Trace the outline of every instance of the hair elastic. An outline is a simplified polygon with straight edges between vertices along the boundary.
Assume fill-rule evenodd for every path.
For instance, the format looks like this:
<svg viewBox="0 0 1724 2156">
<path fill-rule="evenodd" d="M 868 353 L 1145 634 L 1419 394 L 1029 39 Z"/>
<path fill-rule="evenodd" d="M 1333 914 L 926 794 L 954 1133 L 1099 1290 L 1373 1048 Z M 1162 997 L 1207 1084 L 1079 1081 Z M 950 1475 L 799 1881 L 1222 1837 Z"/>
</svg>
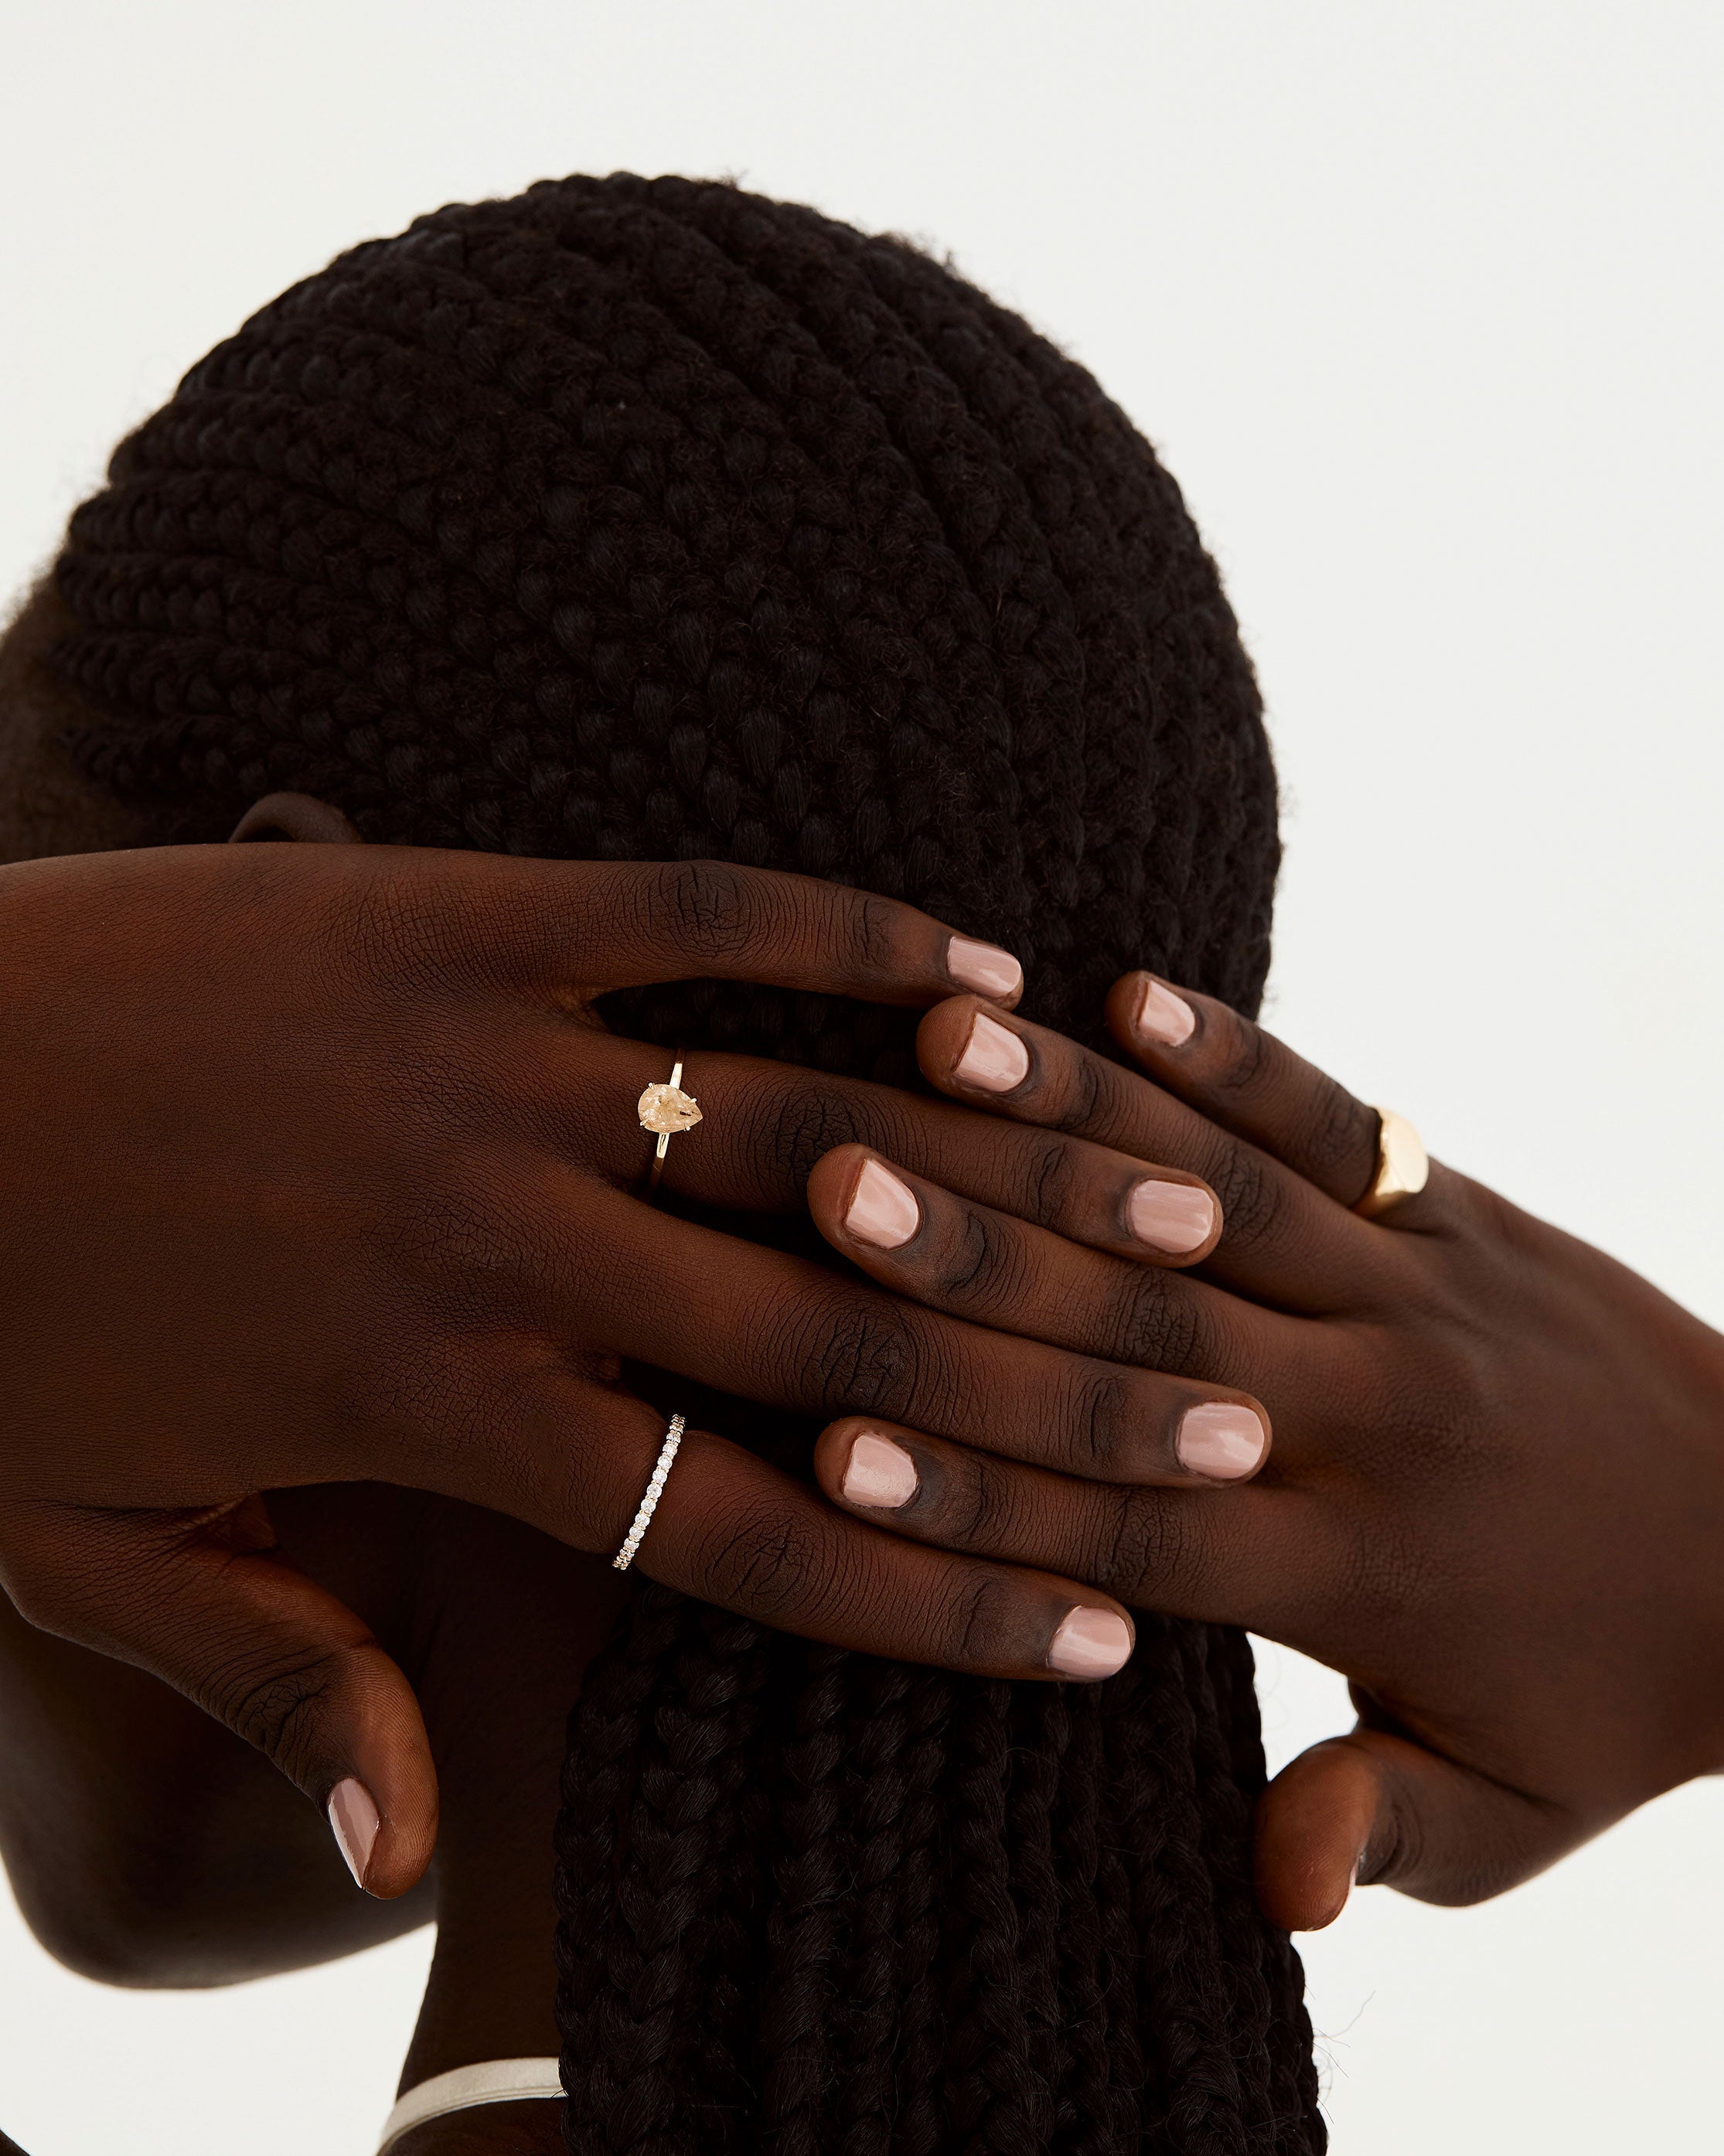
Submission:
<svg viewBox="0 0 1724 2156">
<path fill-rule="evenodd" d="M 429 2120 L 462 2110 L 498 2102 L 562 2099 L 564 2094 L 559 2060 L 554 2056 L 490 2061 L 467 2066 L 432 2077 L 408 2092 L 394 2106 L 385 2122 L 377 2155 L 382 2156 L 408 2131 Z"/>
</svg>

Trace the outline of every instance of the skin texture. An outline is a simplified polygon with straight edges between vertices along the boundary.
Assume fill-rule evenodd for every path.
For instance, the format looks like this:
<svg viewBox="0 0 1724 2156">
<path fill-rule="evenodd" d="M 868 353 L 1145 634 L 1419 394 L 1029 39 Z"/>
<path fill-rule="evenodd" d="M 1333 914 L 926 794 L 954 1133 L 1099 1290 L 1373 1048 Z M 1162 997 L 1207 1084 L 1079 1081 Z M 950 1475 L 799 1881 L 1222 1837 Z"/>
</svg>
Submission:
<svg viewBox="0 0 1724 2156">
<path fill-rule="evenodd" d="M 808 1261 L 726 1237 L 642 1203 L 639 1092 L 665 1073 L 660 1052 L 608 1035 L 591 1014 L 597 993 L 657 977 L 737 973 L 911 1004 L 948 993 L 950 933 L 918 913 L 813 881 L 699 864 L 542 863 L 476 855 L 308 843 L 152 850 L 26 863 L 0 871 L 0 1144 L 13 1163 L 0 1276 L 0 1344 L 12 1387 L 0 1448 L 0 1579 L 31 1622 L 162 1674 L 269 1754 L 317 1799 L 357 1775 L 384 1817 L 365 1883 L 391 1894 L 420 1876 L 434 1835 L 434 1790 L 410 1689 L 351 1614 L 281 1560 L 258 1490 L 339 1479 L 388 1479 L 498 1507 L 589 1553 L 616 1549 L 649 1479 L 664 1419 L 618 1382 L 623 1358 L 785 1408 L 907 1413 L 960 1438 L 982 1430 L 1080 1471 L 1140 1481 L 1189 1481 L 1172 1438 L 1193 1403 L 1235 1394 L 939 1317 Z M 921 1549 L 837 1512 L 740 1447 L 691 1429 L 640 1562 L 667 1584 L 824 1640 L 1000 1675 L 1051 1676 L 1050 1645 L 1074 1606 L 1118 1607 L 1058 1578 Z M 1050 1142 L 953 1107 L 747 1059 L 700 1055 L 685 1074 L 708 1120 L 671 1145 L 664 1187 L 730 1209 L 800 1209 L 792 1131 L 799 1119 L 869 1130 L 986 1203 L 1011 1206 L 1045 1175 Z M 1139 1171 L 1083 1149 L 1088 1198 Z"/>
<path fill-rule="evenodd" d="M 1253 1625 L 1347 1671 L 1361 1704 L 1360 1728 L 1294 1763 L 1269 1794 L 1260 1820 L 1260 1888 L 1270 1912 L 1295 1928 L 1331 1921 L 1356 1876 L 1452 1902 L 1501 1891 L 1659 1791 L 1720 1765 L 1724 1604 L 1715 1557 L 1724 1517 L 1724 1342 L 1630 1273 L 1439 1165 L 1424 1194 L 1372 1223 L 1352 1214 L 1375 1163 L 1375 1115 L 1233 1013 L 1161 983 L 1153 1039 L 1136 1024 L 1148 983 L 1132 976 L 1116 988 L 1109 1015 L 1142 1080 L 962 995 L 938 1004 L 922 1024 L 923 1069 L 954 1101 L 998 1118 L 978 1142 L 974 1122 L 890 1093 L 721 1058 L 695 1058 L 685 1081 L 708 1107 L 707 1143 L 673 1142 L 670 1185 L 713 1204 L 793 1211 L 806 1199 L 830 1242 L 891 1295 L 852 1308 L 843 1358 L 779 1380 L 734 1325 L 682 1337 L 689 1366 L 755 1397 L 854 1408 L 822 1440 L 818 1467 L 837 1508 L 857 1432 L 899 1437 L 921 1473 L 909 1504 L 849 1510 L 911 1549 L 1065 1573 L 1136 1605 Z M 803 1509 L 724 1545 L 757 1614 L 828 1638 L 833 1582 L 854 1593 L 856 1578 L 824 1511 Z M 1222 1227 L 1187 1273 L 1129 1236 L 1130 1202 L 1147 1168 L 1219 1196 Z M 1197 1395 L 1275 1418 L 1275 1449 L 1229 1487 L 1180 1461 L 1180 1410 Z M 866 1159 L 895 1170 L 914 1195 L 917 1231 L 889 1247 L 849 1234 L 849 1203 Z M 689 1578 L 675 1512 L 714 1502 L 686 1447 L 643 1561 L 679 1585 Z M 863 1589 L 909 1581 L 907 1656 L 946 1660 L 952 1640 L 926 1622 L 936 1591 L 879 1553 L 871 1541 Z M 994 1054 L 982 1086 L 959 1075 L 980 1017 L 1021 1040 L 1025 1075 Z M 657 1440 L 639 1420 L 628 1490 L 597 1548 L 615 1545 Z M 967 1615 L 992 1620 L 1026 1575 L 996 1569 Z M 618 1315 L 614 1351 L 678 1365 Z M 603 1096 L 608 1143 L 640 1070 Z M 763 1308 L 805 1277 L 762 1274 Z M 311 844 L 286 851 L 350 860 L 365 850 Z M 918 1330 L 918 1306 L 958 1330 Z M 827 1276 L 807 1289 L 829 1318 Z"/>
<path fill-rule="evenodd" d="M 500 1515 L 440 1498 L 374 1484 L 271 1493 L 269 1509 L 286 1552 L 369 1625 L 416 1687 L 444 1798 L 434 1869 L 413 1892 L 387 1903 L 358 1892 L 316 1815 L 254 1749 L 152 1678 L 26 1628 L 0 1599 L 0 1713 L 9 1738 L 0 1784 L 0 1850 L 33 1928 L 60 1958 L 101 1980 L 171 1986 L 238 1981 L 355 1950 L 434 1917 L 439 1928 L 433 1968 L 401 2086 L 489 2057 L 556 2054 L 550 1851 L 567 1712 L 584 1665 L 601 1644 L 627 1584 L 609 1568 Z M 561 2150 L 556 2106 L 507 2106 L 425 2125 L 402 2145 L 404 2156 Z"/>
<path fill-rule="evenodd" d="M 932 1083 L 998 1114 L 1189 1169 L 1222 1195 L 1226 1228 L 1199 1274 L 1152 1271 L 1100 1237 L 1080 1251 L 1053 1234 L 1058 1204 L 1016 1220 L 906 1176 L 919 1196 L 920 1232 L 890 1251 L 862 1243 L 847 1228 L 849 1199 L 871 1154 L 852 1146 L 823 1159 L 808 1187 L 813 1215 L 834 1246 L 895 1292 L 1077 1352 L 1255 1389 L 1275 1418 L 1275 1451 L 1255 1480 L 1202 1491 L 1105 1485 L 866 1419 L 846 1419 L 822 1435 L 816 1469 L 839 1503 L 856 1435 L 895 1439 L 915 1462 L 916 1493 L 890 1510 L 852 1508 L 946 1548 L 1064 1569 L 1136 1605 L 1250 1626 L 1347 1674 L 1360 1722 L 1287 1767 L 1260 1806 L 1259 1890 L 1268 1912 L 1294 1929 L 1331 1921 L 1357 1876 L 1440 1902 L 1473 1902 L 1518 1882 L 1654 1795 L 1724 1763 L 1724 1340 L 1623 1267 L 1437 1163 L 1424 1190 L 1373 1221 L 1354 1214 L 1377 1168 L 1378 1115 L 1222 1004 L 1138 975 L 1116 985 L 1107 1015 L 1142 1078 L 971 998 L 942 1004 L 921 1022 L 918 1053 Z M 1021 1037 L 1025 1075 L 1013 1091 L 984 1095 L 957 1075 L 977 1016 Z M 1158 1040 L 1138 1026 L 1147 988 L 1178 996 L 1194 1023 L 1175 1043 L 1156 994 Z"/>
</svg>

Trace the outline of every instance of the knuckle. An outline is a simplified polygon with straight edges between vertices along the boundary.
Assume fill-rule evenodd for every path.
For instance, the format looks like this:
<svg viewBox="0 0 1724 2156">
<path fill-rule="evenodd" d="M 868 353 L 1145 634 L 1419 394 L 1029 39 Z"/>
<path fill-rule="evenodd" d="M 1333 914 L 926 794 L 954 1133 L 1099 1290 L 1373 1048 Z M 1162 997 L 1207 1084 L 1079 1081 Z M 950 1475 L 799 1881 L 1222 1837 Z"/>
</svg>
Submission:
<svg viewBox="0 0 1724 2156">
<path fill-rule="evenodd" d="M 989 1569 L 976 1569 L 963 1578 L 952 1598 L 943 1628 L 949 1646 L 941 1658 L 959 1667 L 985 1670 L 997 1667 L 1011 1658 L 1008 1649 L 1018 1628 L 1013 1622 L 1016 1594 L 1006 1576 Z"/>
<path fill-rule="evenodd" d="M 858 1298 L 829 1304 L 812 1361 L 816 1375 L 819 1404 L 826 1413 L 858 1412 L 903 1420 L 912 1400 L 926 1404 L 922 1348 L 904 1312 L 885 1298 Z"/>
<path fill-rule="evenodd" d="M 839 906 L 841 927 L 848 933 L 859 968 L 868 973 L 881 973 L 898 970 L 903 960 L 900 947 L 903 911 L 895 902 L 876 894 L 845 890 L 833 892 Z"/>
<path fill-rule="evenodd" d="M 1333 1081 L 1323 1080 L 1310 1109 L 1301 1137 L 1301 1154 L 1319 1178 L 1327 1183 L 1339 1178 L 1357 1182 L 1362 1187 L 1368 1182 L 1378 1116 Z"/>
<path fill-rule="evenodd" d="M 1090 1536 L 1085 1571 L 1091 1582 L 1127 1600 L 1138 1599 L 1154 1584 L 1162 1584 L 1180 1571 L 1182 1536 L 1178 1514 L 1166 1504 L 1142 1491 L 1104 1486 L 1094 1501 L 1095 1524 Z"/>
<path fill-rule="evenodd" d="M 1080 1051 L 1066 1057 L 1066 1068 L 1062 1075 L 1060 1106 L 1052 1127 L 1068 1133 L 1081 1133 L 1094 1127 L 1101 1109 L 1105 1096 L 1110 1089 L 1111 1075 L 1107 1065 L 1089 1051 Z"/>
<path fill-rule="evenodd" d="M 200 1705 L 268 1757 L 302 1788 L 320 1779 L 329 1716 L 342 1686 L 342 1654 L 309 1650 L 301 1659 L 286 1665 L 233 1660 L 208 1675 L 199 1686 Z"/>
<path fill-rule="evenodd" d="M 771 1158 L 788 1173 L 798 1193 L 804 1188 L 813 1168 L 825 1154 L 840 1145 L 862 1142 L 888 1151 L 851 1097 L 817 1082 L 788 1084 L 780 1094 L 768 1127 Z"/>
<path fill-rule="evenodd" d="M 1216 1092 L 1230 1098 L 1248 1093 L 1257 1086 L 1265 1071 L 1270 1055 L 1269 1037 L 1254 1024 L 1229 1011 L 1221 1023 L 1225 1031 L 1218 1065 L 1208 1082 Z"/>
<path fill-rule="evenodd" d="M 762 1508 L 743 1513 L 730 1523 L 706 1553 L 706 1589 L 713 1599 L 726 1606 L 745 1609 L 768 1622 L 803 1608 L 813 1583 L 830 1578 L 832 1570 L 822 1546 L 826 1538 L 805 1518 Z"/>
<path fill-rule="evenodd" d="M 957 1548 L 997 1548 L 1013 1517 L 1013 1470 L 993 1456 L 977 1453 L 966 1455 L 959 1475 L 948 1480 L 939 1507 L 938 1529 L 940 1541 Z"/>
<path fill-rule="evenodd" d="M 1021 1299 L 1024 1270 L 1018 1242 L 1000 1221 L 972 1207 L 963 1207 L 960 1221 L 944 1236 L 940 1254 L 930 1267 L 929 1286 L 935 1296 L 963 1306 L 972 1316 L 996 1313 L 1003 1307 L 1015 1310 Z"/>
<path fill-rule="evenodd" d="M 1085 1376 L 1079 1384 L 1073 1404 L 1070 1439 L 1072 1456 L 1079 1471 L 1106 1480 L 1120 1466 L 1123 1455 L 1138 1451 L 1129 1438 L 1135 1419 L 1131 1411 L 1131 1389 L 1121 1375 L 1103 1368 Z"/>
<path fill-rule="evenodd" d="M 1200 1326 L 1197 1311 L 1173 1276 L 1147 1270 L 1127 1279 L 1121 1286 L 1110 1337 L 1117 1343 L 1117 1359 L 1133 1367 L 1178 1374 L 1192 1372 L 1198 1359 Z"/>
<path fill-rule="evenodd" d="M 1246 1146 L 1228 1143 L 1203 1171 L 1219 1201 L 1222 1212 L 1224 1244 L 1238 1251 L 1259 1247 L 1272 1240 L 1280 1225 L 1283 1209 L 1280 1188 L 1265 1160 Z"/>
<path fill-rule="evenodd" d="M 680 947 L 692 956 L 717 961 L 734 959 L 744 954 L 761 932 L 763 889 L 758 879 L 736 865 L 709 860 L 660 864 L 649 886 L 649 928 L 670 927 Z"/>
<path fill-rule="evenodd" d="M 1077 1159 L 1075 1147 L 1064 1136 L 1029 1145 L 1020 1170 L 1018 1196 L 1023 1216 L 1032 1224 L 1049 1229 L 1060 1227 L 1068 1217 L 1077 1177 Z"/>
</svg>

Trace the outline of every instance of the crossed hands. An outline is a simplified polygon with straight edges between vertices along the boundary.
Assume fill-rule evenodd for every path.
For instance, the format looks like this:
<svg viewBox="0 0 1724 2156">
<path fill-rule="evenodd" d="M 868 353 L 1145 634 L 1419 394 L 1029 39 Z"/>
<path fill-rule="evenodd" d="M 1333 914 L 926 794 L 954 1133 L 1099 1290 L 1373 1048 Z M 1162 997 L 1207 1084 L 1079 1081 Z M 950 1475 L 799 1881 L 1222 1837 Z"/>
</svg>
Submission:
<svg viewBox="0 0 1724 2156">
<path fill-rule="evenodd" d="M 33 1623 L 162 1676 L 264 1751 L 337 1820 L 370 1892 L 398 1895 L 422 1875 L 436 1835 L 437 1783 L 414 1691 L 361 1620 L 280 1550 L 262 1491 L 339 1481 L 391 1481 L 486 1505 L 595 1554 L 620 1544 L 651 1473 L 664 1420 L 621 1383 L 626 1361 L 825 1419 L 811 1486 L 712 1433 L 690 1429 L 635 1563 L 678 1589 L 824 1641 L 992 1676 L 1094 1681 L 1125 1659 L 1134 1606 L 1251 1626 L 1347 1673 L 1361 1720 L 1285 1769 L 1259 1811 L 1259 1892 L 1290 1928 L 1329 1922 L 1356 1876 L 1446 1902 L 1500 1892 L 1663 1789 L 1724 1763 L 1724 1342 L 1626 1270 L 1447 1169 L 1379 1220 L 1352 1212 L 1376 1170 L 1378 1116 L 1224 1006 L 1138 973 L 1115 986 L 1107 1019 L 1133 1070 L 1015 1018 L 1016 963 L 902 906 L 818 882 L 710 864 L 562 864 L 353 845 L 151 850 L 35 863 L 0 871 L 0 1157 L 8 1165 L 0 1273 L 0 1583 Z M 669 1071 L 663 1052 L 606 1032 L 593 1002 L 616 988 L 716 976 L 926 1009 L 917 1046 L 934 1099 L 749 1058 L 692 1053 L 683 1078 L 705 1121 L 668 1147 L 663 1189 L 698 1208 L 813 1218 L 848 1272 L 726 1235 L 644 1201 L 638 1096 Z"/>
</svg>

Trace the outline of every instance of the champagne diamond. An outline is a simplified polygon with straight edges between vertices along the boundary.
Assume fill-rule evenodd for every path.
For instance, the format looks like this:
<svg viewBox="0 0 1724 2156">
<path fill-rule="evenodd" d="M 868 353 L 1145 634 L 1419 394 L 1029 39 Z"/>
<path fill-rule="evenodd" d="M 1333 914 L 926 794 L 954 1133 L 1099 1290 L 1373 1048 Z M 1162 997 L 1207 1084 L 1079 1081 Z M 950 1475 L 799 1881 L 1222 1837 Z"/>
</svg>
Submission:
<svg viewBox="0 0 1724 2156">
<path fill-rule="evenodd" d="M 649 1085 L 640 1095 L 637 1110 L 642 1127 L 662 1137 L 685 1132 L 702 1119 L 702 1112 L 695 1099 L 680 1088 L 663 1082 Z"/>
</svg>

